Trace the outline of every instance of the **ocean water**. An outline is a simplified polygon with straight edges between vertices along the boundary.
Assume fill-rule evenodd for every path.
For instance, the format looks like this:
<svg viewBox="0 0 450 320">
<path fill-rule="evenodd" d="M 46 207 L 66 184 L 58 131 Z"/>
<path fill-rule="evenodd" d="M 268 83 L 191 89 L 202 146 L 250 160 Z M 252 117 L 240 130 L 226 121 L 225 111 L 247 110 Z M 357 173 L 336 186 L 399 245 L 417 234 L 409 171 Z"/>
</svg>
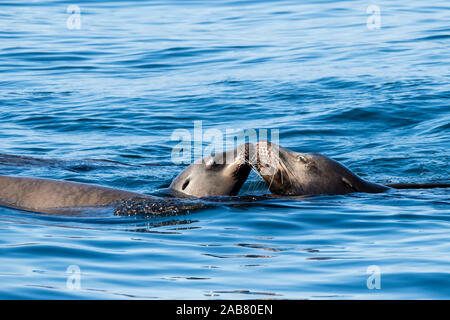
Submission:
<svg viewBox="0 0 450 320">
<path fill-rule="evenodd" d="M 203 129 L 278 129 L 280 145 L 299 152 L 319 152 L 338 160 L 365 179 L 382 184 L 397 182 L 417 183 L 450 182 L 450 6 L 447 0 L 423 1 L 151 1 L 22 1 L 10 0 L 0 2 L 0 174 L 42 177 L 90 183 L 158 195 L 185 166 L 173 163 L 170 153 L 177 142 L 171 139 L 173 131 L 181 128 L 193 133 L 194 121 L 202 121 Z M 450 299 L 450 189 L 423 190 L 398 190 L 380 194 L 323 195 L 299 199 L 271 199 L 243 206 L 221 206 L 175 217 L 118 217 L 104 212 L 80 217 L 45 215 L 0 207 L 0 298 L 5 299 L 254 299 Z M 258 176 L 252 173 L 240 194 L 266 194 L 267 188 Z"/>
</svg>

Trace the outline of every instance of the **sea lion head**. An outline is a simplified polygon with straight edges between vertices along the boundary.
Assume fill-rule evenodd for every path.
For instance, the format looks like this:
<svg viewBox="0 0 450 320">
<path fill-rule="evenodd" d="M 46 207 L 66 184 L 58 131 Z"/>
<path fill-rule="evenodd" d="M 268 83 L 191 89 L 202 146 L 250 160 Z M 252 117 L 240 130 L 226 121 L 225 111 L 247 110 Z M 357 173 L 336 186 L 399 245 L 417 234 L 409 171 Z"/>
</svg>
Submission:
<svg viewBox="0 0 450 320">
<path fill-rule="evenodd" d="M 249 155 L 254 149 L 254 145 L 250 143 L 246 143 L 226 152 L 214 154 L 198 160 L 191 164 L 174 179 L 170 186 L 171 189 L 177 192 L 196 197 L 216 196 L 229 195 L 236 195 L 249 175 L 251 168 L 248 161 Z"/>
<path fill-rule="evenodd" d="M 345 194 L 351 192 L 358 192 L 365 182 L 339 163 L 321 154 L 315 153 L 298 153 L 284 148 L 274 143 L 264 141 L 260 141 L 255 145 L 256 153 L 256 168 L 259 174 L 269 187 L 270 191 L 275 194 L 282 195 L 303 195 L 326 194 Z"/>
</svg>

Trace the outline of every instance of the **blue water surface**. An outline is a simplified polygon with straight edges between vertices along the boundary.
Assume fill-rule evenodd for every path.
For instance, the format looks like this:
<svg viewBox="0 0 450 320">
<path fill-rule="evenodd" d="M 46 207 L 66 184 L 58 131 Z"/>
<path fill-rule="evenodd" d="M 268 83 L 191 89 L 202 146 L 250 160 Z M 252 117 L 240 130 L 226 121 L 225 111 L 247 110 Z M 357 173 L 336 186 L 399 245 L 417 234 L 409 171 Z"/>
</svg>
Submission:
<svg viewBox="0 0 450 320">
<path fill-rule="evenodd" d="M 193 130 L 194 121 L 202 121 L 203 129 L 279 129 L 281 145 L 299 152 L 319 152 L 338 160 L 364 178 L 382 184 L 397 182 L 416 183 L 449 182 L 450 140 L 450 6 L 448 0 L 376 1 L 115 1 L 61 0 L 21 1 L 0 1 L 0 174 L 43 177 L 90 183 L 158 195 L 185 166 L 171 162 L 172 148 L 178 143 L 170 138 L 175 129 Z M 450 189 L 422 190 L 398 190 L 380 194 L 323 195 L 301 199 L 271 199 L 255 205 L 222 206 L 175 217 L 119 217 L 100 212 L 95 215 L 68 217 L 32 213 L 0 207 L 0 299 L 114 299 L 119 298 L 188 299 L 423 299 L 450 298 Z M 251 174 L 240 194 L 263 194 L 268 190 L 257 174 Z M 376 5 L 380 10 L 379 28 L 373 28 L 369 6 Z M 70 5 L 76 5 L 81 11 L 80 29 L 71 19 Z M 372 279 L 379 276 L 379 287 Z"/>
</svg>

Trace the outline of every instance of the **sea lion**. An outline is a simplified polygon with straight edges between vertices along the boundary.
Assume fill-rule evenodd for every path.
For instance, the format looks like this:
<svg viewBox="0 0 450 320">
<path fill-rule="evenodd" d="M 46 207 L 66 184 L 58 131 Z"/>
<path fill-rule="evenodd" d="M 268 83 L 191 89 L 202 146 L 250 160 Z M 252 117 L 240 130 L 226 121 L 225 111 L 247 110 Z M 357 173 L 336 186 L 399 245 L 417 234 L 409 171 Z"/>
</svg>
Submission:
<svg viewBox="0 0 450 320">
<path fill-rule="evenodd" d="M 232 150 L 212 155 L 198 160 L 193 163 L 183 171 L 174 179 L 169 188 L 177 193 L 198 197 L 229 195 L 236 195 L 246 180 L 251 170 L 248 159 L 250 154 L 254 154 L 254 145 L 250 143 L 246 143 Z"/>
<path fill-rule="evenodd" d="M 78 212 L 84 208 L 111 205 L 117 204 L 121 209 L 117 212 L 126 214 L 124 208 L 132 208 L 136 212 L 136 205 L 130 205 L 129 198 L 146 204 L 146 213 L 154 212 L 158 214 L 185 211 L 189 208 L 203 207 L 203 205 L 189 200 L 177 200 L 158 197 L 112 188 L 88 184 L 39 178 L 0 176 L 0 205 L 33 212 L 66 214 L 70 212 Z M 250 172 L 250 167 L 246 158 L 249 148 L 254 145 L 246 144 L 233 150 L 201 159 L 184 170 L 173 182 L 170 187 L 176 192 L 181 192 L 193 197 L 199 197 L 229 195 L 237 194 Z M 221 155 L 229 161 L 222 164 L 219 162 Z M 167 202 L 168 206 L 163 205 Z"/>
<path fill-rule="evenodd" d="M 386 186 L 366 181 L 355 174 L 338 162 L 318 153 L 307 154 L 294 152 L 284 148 L 276 144 L 265 141 L 260 141 L 255 145 L 256 153 L 256 158 L 252 159 L 258 173 L 268 185 L 271 192 L 277 195 L 305 195 L 328 194 L 345 194 L 354 192 L 377 193 L 386 191 L 391 188 L 400 189 L 443 188 L 449 188 L 450 184 L 390 184 Z"/>
</svg>

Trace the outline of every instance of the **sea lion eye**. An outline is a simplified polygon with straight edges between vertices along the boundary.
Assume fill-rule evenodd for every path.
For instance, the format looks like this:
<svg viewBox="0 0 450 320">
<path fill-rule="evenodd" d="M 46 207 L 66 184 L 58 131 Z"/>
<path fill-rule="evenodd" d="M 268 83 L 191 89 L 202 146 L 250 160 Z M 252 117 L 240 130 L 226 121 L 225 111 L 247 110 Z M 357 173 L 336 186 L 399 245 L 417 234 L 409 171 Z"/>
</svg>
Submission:
<svg viewBox="0 0 450 320">
<path fill-rule="evenodd" d="M 189 184 L 190 180 L 188 179 L 183 183 L 182 187 L 182 191 L 183 189 L 184 191 Z"/>
<path fill-rule="evenodd" d="M 296 159 L 298 162 L 306 163 L 308 162 L 306 158 L 303 156 L 302 155 L 298 155 Z"/>
</svg>

